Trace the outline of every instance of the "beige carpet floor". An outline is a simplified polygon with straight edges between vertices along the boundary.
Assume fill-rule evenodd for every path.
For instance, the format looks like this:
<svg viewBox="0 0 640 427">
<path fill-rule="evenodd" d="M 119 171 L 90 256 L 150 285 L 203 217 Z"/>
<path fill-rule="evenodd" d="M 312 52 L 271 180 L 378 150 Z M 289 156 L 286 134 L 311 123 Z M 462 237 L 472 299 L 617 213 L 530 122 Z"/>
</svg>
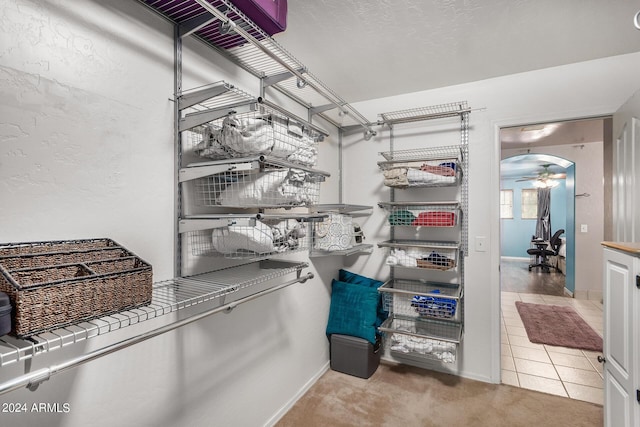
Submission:
<svg viewBox="0 0 640 427">
<path fill-rule="evenodd" d="M 504 427 L 533 426 L 537 427 L 556 426 L 586 427 L 603 425 L 603 406 L 505 385 L 490 384 L 432 371 L 407 366 L 382 363 L 372 378 L 364 379 L 328 370 L 276 425 L 280 427 L 339 426 L 375 426 L 426 427 L 439 426 L 456 427 L 479 426 Z"/>
</svg>

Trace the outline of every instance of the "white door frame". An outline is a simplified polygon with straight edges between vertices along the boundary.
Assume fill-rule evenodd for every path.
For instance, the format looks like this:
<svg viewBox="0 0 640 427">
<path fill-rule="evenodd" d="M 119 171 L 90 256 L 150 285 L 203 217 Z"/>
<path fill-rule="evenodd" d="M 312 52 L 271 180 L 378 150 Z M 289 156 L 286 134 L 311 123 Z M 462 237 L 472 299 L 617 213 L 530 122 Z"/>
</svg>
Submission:
<svg viewBox="0 0 640 427">
<path fill-rule="evenodd" d="M 529 125 L 531 124 L 590 119 L 591 118 L 602 118 L 614 113 L 604 114 L 591 114 L 564 116 L 560 114 L 540 116 L 523 117 L 492 121 L 493 135 L 494 139 L 490 178 L 490 198 L 491 206 L 490 241 L 496 243 L 490 245 L 490 280 L 492 285 L 490 293 L 491 299 L 491 348 L 493 356 L 491 363 L 491 379 L 493 383 L 501 383 L 501 292 L 500 273 L 499 269 L 500 263 L 500 243 L 501 239 L 500 228 L 500 173 L 501 151 L 500 132 L 501 128 Z"/>
</svg>

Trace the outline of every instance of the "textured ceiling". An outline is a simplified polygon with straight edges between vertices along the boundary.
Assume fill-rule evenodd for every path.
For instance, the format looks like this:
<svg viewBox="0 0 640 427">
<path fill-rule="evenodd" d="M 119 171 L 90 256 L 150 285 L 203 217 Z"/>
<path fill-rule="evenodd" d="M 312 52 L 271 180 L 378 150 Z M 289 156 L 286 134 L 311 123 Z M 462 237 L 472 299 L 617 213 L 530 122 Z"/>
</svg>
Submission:
<svg viewBox="0 0 640 427">
<path fill-rule="evenodd" d="M 633 0 L 389 0 L 363 1 L 326 0 L 288 0 L 288 27 L 286 32 L 276 35 L 275 39 L 307 66 L 318 77 L 348 102 L 353 102 L 412 92 L 610 56 L 640 51 L 640 32 L 633 25 L 633 17 L 640 8 L 640 2 Z"/>
</svg>

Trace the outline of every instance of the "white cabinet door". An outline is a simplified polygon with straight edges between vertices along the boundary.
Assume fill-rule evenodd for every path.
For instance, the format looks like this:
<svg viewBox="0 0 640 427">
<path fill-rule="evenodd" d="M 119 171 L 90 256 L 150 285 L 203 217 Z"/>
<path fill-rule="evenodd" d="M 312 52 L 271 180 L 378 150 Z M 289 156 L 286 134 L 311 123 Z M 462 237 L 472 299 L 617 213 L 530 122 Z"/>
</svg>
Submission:
<svg viewBox="0 0 640 427">
<path fill-rule="evenodd" d="M 604 248 L 604 279 L 604 349 L 604 407 L 605 427 L 618 427 L 635 426 L 640 420 L 636 417 L 637 407 L 634 385 L 636 380 L 634 371 L 638 354 L 634 352 L 638 339 L 633 335 L 638 332 L 632 321 L 634 300 L 636 294 L 634 267 L 634 258 L 621 252 Z"/>
</svg>

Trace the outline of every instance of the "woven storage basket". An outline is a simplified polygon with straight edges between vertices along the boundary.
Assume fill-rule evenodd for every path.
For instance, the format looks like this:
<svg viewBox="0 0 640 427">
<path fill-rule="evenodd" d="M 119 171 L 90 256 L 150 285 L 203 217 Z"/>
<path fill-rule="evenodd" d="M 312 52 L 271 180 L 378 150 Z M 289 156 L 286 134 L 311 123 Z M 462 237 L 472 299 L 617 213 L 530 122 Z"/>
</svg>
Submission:
<svg viewBox="0 0 640 427">
<path fill-rule="evenodd" d="M 0 291 L 9 294 L 13 308 L 13 321 L 12 332 L 19 337 L 25 337 L 150 303 L 152 291 L 152 266 L 109 238 L 84 240 L 0 244 Z"/>
</svg>

